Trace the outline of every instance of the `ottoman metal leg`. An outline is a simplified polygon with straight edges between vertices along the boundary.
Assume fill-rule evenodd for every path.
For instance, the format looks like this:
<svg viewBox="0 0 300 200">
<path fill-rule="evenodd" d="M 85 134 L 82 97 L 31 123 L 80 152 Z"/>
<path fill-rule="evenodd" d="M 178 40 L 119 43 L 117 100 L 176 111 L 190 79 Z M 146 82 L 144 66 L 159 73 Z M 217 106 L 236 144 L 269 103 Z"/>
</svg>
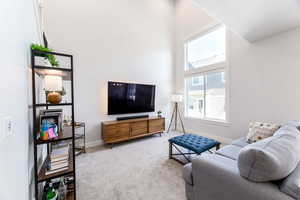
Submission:
<svg viewBox="0 0 300 200">
<path fill-rule="evenodd" d="M 169 159 L 173 158 L 172 157 L 172 142 L 169 142 Z"/>
</svg>

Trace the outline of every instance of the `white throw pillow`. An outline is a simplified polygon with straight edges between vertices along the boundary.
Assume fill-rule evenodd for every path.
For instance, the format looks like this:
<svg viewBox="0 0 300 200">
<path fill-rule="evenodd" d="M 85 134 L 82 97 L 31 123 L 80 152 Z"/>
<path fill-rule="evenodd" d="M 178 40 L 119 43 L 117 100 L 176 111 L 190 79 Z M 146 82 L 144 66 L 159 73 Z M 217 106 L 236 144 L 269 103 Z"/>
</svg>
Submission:
<svg viewBox="0 0 300 200">
<path fill-rule="evenodd" d="M 249 131 L 247 136 L 247 140 L 249 143 L 253 143 L 258 141 L 269 137 L 274 135 L 273 134 L 280 128 L 280 125 L 270 123 L 252 122 L 251 122 L 249 126 Z"/>
</svg>

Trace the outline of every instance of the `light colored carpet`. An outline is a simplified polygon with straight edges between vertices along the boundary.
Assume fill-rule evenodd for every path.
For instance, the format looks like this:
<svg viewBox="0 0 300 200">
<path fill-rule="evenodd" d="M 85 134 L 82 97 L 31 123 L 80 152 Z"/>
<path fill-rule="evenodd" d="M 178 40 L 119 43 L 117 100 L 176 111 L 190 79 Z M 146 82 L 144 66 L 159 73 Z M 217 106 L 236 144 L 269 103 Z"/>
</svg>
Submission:
<svg viewBox="0 0 300 200">
<path fill-rule="evenodd" d="M 136 140 L 115 145 L 113 149 L 106 147 L 101 147 L 95 148 L 84 154 L 77 157 L 77 194 L 78 200 L 185 200 L 184 182 L 182 178 L 182 165 L 174 161 L 168 159 L 168 138 L 178 135 L 174 133 L 169 133 L 162 136 L 154 136 Z"/>
</svg>

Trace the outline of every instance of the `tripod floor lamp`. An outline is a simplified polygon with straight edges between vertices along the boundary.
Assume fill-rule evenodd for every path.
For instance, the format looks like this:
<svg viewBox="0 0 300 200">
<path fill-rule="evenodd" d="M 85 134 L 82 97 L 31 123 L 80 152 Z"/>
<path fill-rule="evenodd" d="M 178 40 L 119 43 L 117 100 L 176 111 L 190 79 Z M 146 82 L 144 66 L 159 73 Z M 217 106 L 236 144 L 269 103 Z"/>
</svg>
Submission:
<svg viewBox="0 0 300 200">
<path fill-rule="evenodd" d="M 168 129 L 167 133 L 168 132 L 169 132 L 173 122 L 174 121 L 175 125 L 174 123 L 174 128 L 175 132 L 177 130 L 177 126 L 178 118 L 179 118 L 183 133 L 185 134 L 186 133 L 185 130 L 183 122 L 181 116 L 180 111 L 178 107 L 178 103 L 182 102 L 183 100 L 183 96 L 179 94 L 173 94 L 171 98 L 172 102 L 174 102 L 174 108 L 171 119 Z"/>
</svg>

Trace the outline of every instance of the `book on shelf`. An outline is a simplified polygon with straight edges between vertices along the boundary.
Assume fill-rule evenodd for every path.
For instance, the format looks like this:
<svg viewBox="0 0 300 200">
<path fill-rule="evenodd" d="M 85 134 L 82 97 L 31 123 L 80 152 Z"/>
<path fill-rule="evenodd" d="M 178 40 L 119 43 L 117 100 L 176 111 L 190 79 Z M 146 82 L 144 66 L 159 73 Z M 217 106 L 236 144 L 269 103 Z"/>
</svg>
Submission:
<svg viewBox="0 0 300 200">
<path fill-rule="evenodd" d="M 49 170 L 54 170 L 66 167 L 70 166 L 69 165 L 68 161 L 65 162 L 60 164 L 52 164 L 51 162 Z"/>
<path fill-rule="evenodd" d="M 64 144 L 66 145 L 56 145 L 53 147 L 51 152 L 49 156 L 49 161 L 47 165 L 47 169 L 45 174 L 48 175 L 62 171 L 69 169 L 69 157 L 70 145 L 68 144 Z"/>
<path fill-rule="evenodd" d="M 52 162 L 54 161 L 50 162 L 51 167 L 52 166 L 59 165 L 61 164 L 68 163 L 68 159 L 63 159 L 65 160 L 56 161 Z"/>
<path fill-rule="evenodd" d="M 62 168 L 54 170 L 50 170 L 45 172 L 45 175 L 49 175 L 63 171 L 70 169 L 68 168 L 70 167 L 65 167 L 63 168 Z"/>
<path fill-rule="evenodd" d="M 66 145 L 66 146 L 55 148 L 52 150 L 50 157 L 51 159 L 55 159 L 68 156 L 69 154 L 69 145 Z"/>
<path fill-rule="evenodd" d="M 50 162 L 52 163 L 53 162 L 57 162 L 67 160 L 69 159 L 69 155 L 67 155 L 67 156 L 53 159 L 50 158 Z"/>
</svg>

